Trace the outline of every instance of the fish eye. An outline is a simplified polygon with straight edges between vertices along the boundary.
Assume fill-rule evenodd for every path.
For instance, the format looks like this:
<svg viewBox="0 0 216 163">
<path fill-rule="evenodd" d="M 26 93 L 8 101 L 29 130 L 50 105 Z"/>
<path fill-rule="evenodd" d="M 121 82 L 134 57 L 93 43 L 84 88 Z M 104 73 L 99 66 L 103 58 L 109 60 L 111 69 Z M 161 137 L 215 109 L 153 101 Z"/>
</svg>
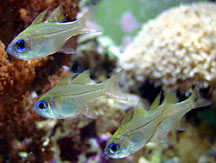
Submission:
<svg viewBox="0 0 216 163">
<path fill-rule="evenodd" d="M 41 100 L 37 102 L 36 105 L 38 108 L 42 110 L 47 108 L 48 106 L 46 102 L 42 100 Z"/>
<path fill-rule="evenodd" d="M 26 44 L 24 40 L 18 40 L 16 43 L 16 47 L 19 52 L 23 52 L 25 50 L 26 46 Z"/>
<path fill-rule="evenodd" d="M 120 149 L 120 145 L 116 143 L 112 143 L 108 146 L 110 153 L 115 154 L 119 153 Z"/>
</svg>

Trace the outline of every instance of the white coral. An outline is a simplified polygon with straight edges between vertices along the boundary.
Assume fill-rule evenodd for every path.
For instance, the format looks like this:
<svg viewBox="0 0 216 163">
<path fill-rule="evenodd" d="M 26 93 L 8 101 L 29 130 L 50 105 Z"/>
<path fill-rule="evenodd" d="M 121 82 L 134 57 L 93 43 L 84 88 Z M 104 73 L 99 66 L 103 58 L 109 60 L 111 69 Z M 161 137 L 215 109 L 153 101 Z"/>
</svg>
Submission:
<svg viewBox="0 0 216 163">
<path fill-rule="evenodd" d="M 208 83 L 216 79 L 216 65 L 215 61 L 216 57 L 216 5 L 213 3 L 196 3 L 189 5 L 184 5 L 165 11 L 155 19 L 150 21 L 146 24 L 144 24 L 142 29 L 137 36 L 132 44 L 128 46 L 121 56 L 119 63 L 120 67 L 126 70 L 126 76 L 130 81 L 131 86 L 135 86 L 139 83 L 145 82 L 139 79 L 154 79 L 155 84 L 161 84 L 164 90 L 168 90 L 168 88 L 175 88 L 179 87 L 185 90 L 187 90 L 199 80 L 202 86 L 208 86 Z"/>
</svg>

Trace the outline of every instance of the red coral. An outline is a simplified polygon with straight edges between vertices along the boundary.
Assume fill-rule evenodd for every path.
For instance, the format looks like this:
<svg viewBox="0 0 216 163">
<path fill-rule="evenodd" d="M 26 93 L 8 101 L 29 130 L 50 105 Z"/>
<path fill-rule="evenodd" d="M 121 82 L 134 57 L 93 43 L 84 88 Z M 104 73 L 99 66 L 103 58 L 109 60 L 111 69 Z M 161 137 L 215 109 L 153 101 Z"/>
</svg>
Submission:
<svg viewBox="0 0 216 163">
<path fill-rule="evenodd" d="M 29 61 L 25 61 L 19 60 L 8 55 L 5 51 L 5 45 L 0 41 L 0 162 L 14 162 L 18 163 L 25 162 L 39 162 L 39 163 L 53 160 L 53 152 L 51 148 L 54 142 L 50 141 L 47 146 L 43 146 L 43 138 L 46 134 L 46 131 L 36 128 L 34 121 L 43 119 L 32 111 L 32 108 L 37 98 L 33 97 L 30 92 L 35 91 L 42 92 L 43 89 L 46 90 L 51 88 L 68 73 L 61 67 L 64 65 L 71 66 L 71 56 L 69 55 L 57 54 L 40 59 L 37 59 Z M 1 32 L 0 35 L 0 39 L 5 43 L 7 43 L 27 26 L 31 23 L 31 22 L 40 12 L 48 7 L 54 8 L 60 4 L 62 4 L 70 20 L 74 20 L 79 9 L 78 4 L 79 0 L 73 0 L 61 2 L 58 0 L 50 0 L 46 1 L 38 0 L 29 0 L 31 1 L 23 0 L 12 0 L 10 1 L 2 1 L 0 11 L 0 23 L 5 25 L 0 27 Z M 50 85 L 48 78 L 51 74 L 56 81 Z M 21 157 L 18 153 L 23 152 L 29 153 L 27 157 Z"/>
</svg>

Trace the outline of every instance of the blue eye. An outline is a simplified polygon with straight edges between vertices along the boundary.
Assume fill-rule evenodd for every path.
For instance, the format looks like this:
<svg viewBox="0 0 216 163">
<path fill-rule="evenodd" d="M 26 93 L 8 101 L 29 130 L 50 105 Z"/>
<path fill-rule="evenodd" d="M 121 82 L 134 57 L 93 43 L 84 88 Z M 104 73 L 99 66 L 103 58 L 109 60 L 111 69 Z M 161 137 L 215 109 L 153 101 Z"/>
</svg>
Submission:
<svg viewBox="0 0 216 163">
<path fill-rule="evenodd" d="M 110 152 L 113 154 L 119 153 L 120 149 L 120 145 L 115 143 L 111 143 L 108 147 Z"/>
<path fill-rule="evenodd" d="M 23 52 L 25 50 L 26 46 L 26 44 L 24 40 L 18 40 L 16 43 L 16 47 L 19 52 Z"/>
<path fill-rule="evenodd" d="M 47 108 L 48 106 L 46 102 L 42 100 L 41 100 L 37 102 L 36 105 L 38 108 L 42 110 Z"/>
</svg>

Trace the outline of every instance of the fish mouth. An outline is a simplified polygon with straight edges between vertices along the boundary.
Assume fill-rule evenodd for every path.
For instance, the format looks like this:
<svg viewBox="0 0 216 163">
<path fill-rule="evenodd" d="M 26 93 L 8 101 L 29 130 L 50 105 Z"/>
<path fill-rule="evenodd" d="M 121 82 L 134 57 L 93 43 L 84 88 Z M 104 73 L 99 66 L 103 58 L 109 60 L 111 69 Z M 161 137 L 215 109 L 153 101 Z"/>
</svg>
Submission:
<svg viewBox="0 0 216 163">
<path fill-rule="evenodd" d="M 118 157 L 114 154 L 110 153 L 106 148 L 104 151 L 104 153 L 105 157 L 114 159 L 118 159 L 120 157 Z"/>
<path fill-rule="evenodd" d="M 111 157 L 110 152 L 107 151 L 107 149 L 104 150 L 104 155 L 109 158 L 112 158 L 112 155 Z"/>
<path fill-rule="evenodd" d="M 12 47 L 9 45 L 11 44 L 9 44 L 6 49 L 6 52 L 12 56 L 16 58 L 20 59 L 18 56 L 18 54 L 17 56 L 15 52 L 14 54 Z"/>
<path fill-rule="evenodd" d="M 6 52 L 9 54 L 11 54 L 11 49 L 10 44 L 9 44 L 6 49 Z"/>
</svg>

